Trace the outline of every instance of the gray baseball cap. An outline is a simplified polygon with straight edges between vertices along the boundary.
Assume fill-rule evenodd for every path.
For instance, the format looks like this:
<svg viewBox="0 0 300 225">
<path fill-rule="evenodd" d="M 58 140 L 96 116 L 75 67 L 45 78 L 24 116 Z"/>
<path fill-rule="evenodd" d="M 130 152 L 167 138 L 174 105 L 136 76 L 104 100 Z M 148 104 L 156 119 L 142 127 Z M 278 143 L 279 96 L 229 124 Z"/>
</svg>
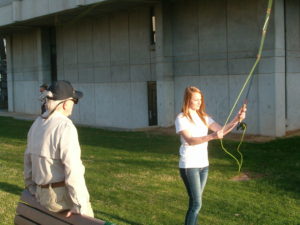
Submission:
<svg viewBox="0 0 300 225">
<path fill-rule="evenodd" d="M 79 91 L 75 90 L 69 81 L 61 80 L 62 81 L 57 81 L 51 84 L 47 90 L 52 92 L 53 96 L 54 97 L 46 97 L 52 100 L 63 100 L 67 99 L 72 98 L 78 101 L 79 99 L 83 97 L 83 93 Z"/>
</svg>

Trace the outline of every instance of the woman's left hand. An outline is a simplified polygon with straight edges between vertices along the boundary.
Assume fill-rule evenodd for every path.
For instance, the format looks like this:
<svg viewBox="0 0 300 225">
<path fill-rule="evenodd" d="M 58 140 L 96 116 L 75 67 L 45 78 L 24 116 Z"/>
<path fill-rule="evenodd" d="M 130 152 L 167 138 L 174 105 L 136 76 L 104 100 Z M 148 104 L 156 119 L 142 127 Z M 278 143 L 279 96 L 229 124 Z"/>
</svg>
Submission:
<svg viewBox="0 0 300 225">
<path fill-rule="evenodd" d="M 243 121 L 246 117 L 247 106 L 248 105 L 244 104 L 239 111 L 237 117 L 239 122 Z"/>
</svg>

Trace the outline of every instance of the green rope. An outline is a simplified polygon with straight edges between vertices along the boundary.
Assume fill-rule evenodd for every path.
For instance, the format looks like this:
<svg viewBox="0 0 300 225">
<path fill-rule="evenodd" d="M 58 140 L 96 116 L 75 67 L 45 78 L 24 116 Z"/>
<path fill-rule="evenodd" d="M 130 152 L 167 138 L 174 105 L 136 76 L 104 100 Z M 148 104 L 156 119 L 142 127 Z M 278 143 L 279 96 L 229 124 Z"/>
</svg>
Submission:
<svg viewBox="0 0 300 225">
<path fill-rule="evenodd" d="M 109 222 L 105 222 L 105 224 L 103 225 L 116 225 L 116 224 Z"/>
<path fill-rule="evenodd" d="M 225 127 L 227 124 L 233 112 L 236 107 L 239 100 L 253 74 L 253 73 L 261 58 L 262 50 L 263 48 L 266 35 L 267 28 L 269 23 L 273 0 L 269 0 L 268 3 L 264 25 L 262 30 L 262 34 L 259 48 L 256 60 L 249 73 L 240 91 L 232 108 L 231 109 L 229 114 L 223 127 Z M 241 161 L 240 161 L 224 147 L 223 140 L 224 139 L 220 139 L 221 146 L 224 152 L 226 153 L 233 158 L 236 162 L 238 166 L 238 172 L 239 174 L 243 163 L 243 156 L 239 149 L 243 141 L 246 130 L 246 126 L 243 132 L 241 140 L 238 146 L 237 150 L 241 158 Z"/>
</svg>

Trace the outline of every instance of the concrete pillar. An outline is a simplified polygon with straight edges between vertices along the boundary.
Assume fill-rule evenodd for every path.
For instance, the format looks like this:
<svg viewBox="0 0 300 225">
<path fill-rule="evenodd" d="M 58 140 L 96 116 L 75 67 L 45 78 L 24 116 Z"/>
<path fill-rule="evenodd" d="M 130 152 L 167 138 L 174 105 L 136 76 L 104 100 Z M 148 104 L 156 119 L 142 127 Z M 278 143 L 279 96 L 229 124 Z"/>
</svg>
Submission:
<svg viewBox="0 0 300 225">
<path fill-rule="evenodd" d="M 155 46 L 156 62 L 156 67 L 157 93 L 157 101 L 158 121 L 158 125 L 164 127 L 170 126 L 174 124 L 174 86 L 172 52 L 172 26 L 169 8 L 169 3 L 164 2 L 159 4 L 155 7 L 156 25 L 156 42 Z"/>
<path fill-rule="evenodd" d="M 259 124 L 260 134 L 272 136 L 281 136 L 285 135 L 286 129 L 285 106 L 285 71 L 285 45 L 284 4 L 284 0 L 275 0 L 273 8 L 273 20 L 269 22 L 271 22 L 270 32 L 266 35 L 273 35 L 274 41 L 274 53 L 272 59 L 269 61 L 273 68 L 270 68 L 269 73 L 259 75 L 259 94 L 260 92 L 259 100 Z"/>
<path fill-rule="evenodd" d="M 285 45 L 285 19 L 284 0 L 275 0 L 274 14 L 274 18 L 275 50 L 275 56 L 274 60 L 275 72 L 274 76 L 275 82 L 274 81 L 275 97 L 275 136 L 281 136 L 285 135 L 286 131 L 286 117 L 285 112 L 286 100 L 285 96 L 286 92 L 285 89 L 287 88 L 285 84 L 285 76 L 286 72 L 285 63 L 286 52 Z"/>
<path fill-rule="evenodd" d="M 45 83 L 49 84 L 51 82 L 50 59 L 50 47 L 49 30 L 47 29 L 39 29 L 36 31 L 37 53 L 38 77 L 38 81 L 39 85 Z"/>
<path fill-rule="evenodd" d="M 21 20 L 21 4 L 20 0 L 14 0 L 12 3 L 12 19 L 15 23 L 16 22 Z"/>
</svg>

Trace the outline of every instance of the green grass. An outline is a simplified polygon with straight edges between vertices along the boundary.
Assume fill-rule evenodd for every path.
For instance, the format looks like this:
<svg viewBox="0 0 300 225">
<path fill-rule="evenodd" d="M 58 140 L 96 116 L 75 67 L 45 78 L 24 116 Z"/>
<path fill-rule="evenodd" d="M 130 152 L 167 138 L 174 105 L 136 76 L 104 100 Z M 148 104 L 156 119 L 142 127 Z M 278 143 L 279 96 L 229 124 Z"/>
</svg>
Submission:
<svg viewBox="0 0 300 225">
<path fill-rule="evenodd" d="M 86 168 L 86 179 L 96 217 L 108 221 L 121 225 L 182 225 L 187 205 L 187 196 L 177 170 L 179 141 L 177 136 L 167 136 L 146 132 L 126 132 L 106 131 L 99 129 L 81 127 L 78 129 L 82 151 L 82 158 Z M 261 178 L 237 182 L 229 179 L 237 174 L 237 167 L 234 161 L 222 152 L 218 140 L 209 144 L 210 160 L 210 172 L 208 182 L 205 190 L 203 204 L 198 224 L 205 225 L 300 225 L 300 219 L 300 136 L 292 138 L 284 138 L 265 143 L 244 143 L 242 149 L 244 156 L 244 166 L 241 170 L 263 175 Z M 16 120 L 10 118 L 0 117 L 0 225 L 12 224 L 17 202 L 24 185 L 22 177 L 23 159 L 23 153 L 26 146 L 26 134 L 32 122 Z M 224 141 L 228 149 L 235 149 L 237 142 Z"/>
</svg>

